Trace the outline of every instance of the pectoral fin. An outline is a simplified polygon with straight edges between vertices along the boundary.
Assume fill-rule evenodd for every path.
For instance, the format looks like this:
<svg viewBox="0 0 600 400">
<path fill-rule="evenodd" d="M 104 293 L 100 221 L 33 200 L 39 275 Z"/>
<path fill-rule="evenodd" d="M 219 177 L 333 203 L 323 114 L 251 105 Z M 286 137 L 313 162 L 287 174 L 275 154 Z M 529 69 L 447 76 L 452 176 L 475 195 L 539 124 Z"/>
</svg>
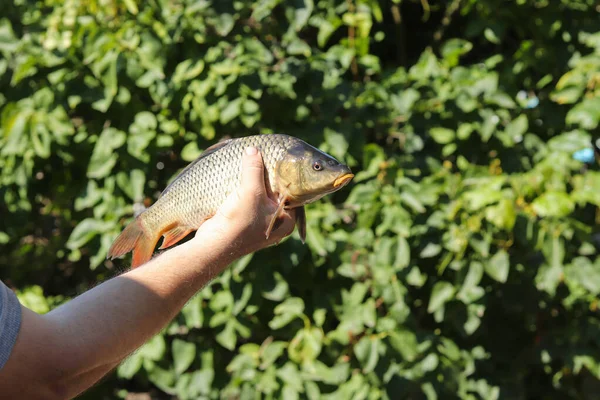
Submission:
<svg viewBox="0 0 600 400">
<path fill-rule="evenodd" d="M 133 250 L 132 264 L 130 268 L 135 268 L 143 264 L 151 259 L 155 246 L 160 237 L 160 234 L 147 235 L 142 228 L 139 217 L 138 217 L 127 226 L 115 240 L 108 252 L 107 258 L 113 259 L 121 256 Z"/>
<path fill-rule="evenodd" d="M 176 225 L 171 229 L 164 233 L 164 239 L 162 244 L 159 249 L 164 249 L 169 247 L 175 244 L 187 236 L 193 229 L 180 225 Z"/>
<path fill-rule="evenodd" d="M 279 200 L 278 207 L 272 217 L 266 232 L 265 234 L 267 239 L 269 238 L 271 233 L 274 228 L 276 222 L 279 217 L 282 213 L 286 202 L 286 198 L 282 196 L 281 196 Z"/>
<path fill-rule="evenodd" d="M 306 214 L 304 206 L 300 206 L 300 207 L 295 208 L 296 220 L 296 224 L 300 237 L 301 240 L 303 244 L 305 243 L 306 235 Z"/>
</svg>

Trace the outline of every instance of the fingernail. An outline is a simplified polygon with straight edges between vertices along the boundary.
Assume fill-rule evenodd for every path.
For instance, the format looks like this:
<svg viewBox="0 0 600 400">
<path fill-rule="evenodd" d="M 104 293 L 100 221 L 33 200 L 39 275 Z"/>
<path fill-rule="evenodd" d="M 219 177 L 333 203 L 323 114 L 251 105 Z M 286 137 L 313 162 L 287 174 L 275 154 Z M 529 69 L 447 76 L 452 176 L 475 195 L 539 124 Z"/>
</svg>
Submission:
<svg viewBox="0 0 600 400">
<path fill-rule="evenodd" d="M 246 154 L 249 155 L 253 155 L 257 154 L 258 150 L 254 147 L 247 147 L 245 150 Z"/>
</svg>

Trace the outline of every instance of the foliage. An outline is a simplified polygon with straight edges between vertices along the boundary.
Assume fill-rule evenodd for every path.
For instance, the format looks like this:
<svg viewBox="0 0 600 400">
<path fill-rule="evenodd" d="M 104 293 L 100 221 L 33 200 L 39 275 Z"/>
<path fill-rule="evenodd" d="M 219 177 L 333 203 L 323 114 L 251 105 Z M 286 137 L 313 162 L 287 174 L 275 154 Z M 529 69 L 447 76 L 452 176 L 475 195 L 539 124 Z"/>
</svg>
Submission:
<svg viewBox="0 0 600 400">
<path fill-rule="evenodd" d="M 573 159 L 572 154 L 588 145 L 600 121 L 600 10 L 594 0 L 454 0 L 449 2 L 350 0 L 256 1 L 14 0 L 0 19 L 0 234 L 2 279 L 17 288 L 25 303 L 42 313 L 126 268 L 128 261 L 105 261 L 109 244 L 137 210 L 152 203 L 171 178 L 206 147 L 227 135 L 282 132 L 301 137 L 351 165 L 358 174 L 350 187 L 309 207 L 307 247 L 295 235 L 282 244 L 241 259 L 191 301 L 165 331 L 143 346 L 87 398 L 111 398 L 133 392 L 151 392 L 157 398 L 263 398 L 444 399 L 550 398 L 597 399 L 600 391 L 600 257 L 596 224 L 600 202 L 600 171 Z"/>
</svg>

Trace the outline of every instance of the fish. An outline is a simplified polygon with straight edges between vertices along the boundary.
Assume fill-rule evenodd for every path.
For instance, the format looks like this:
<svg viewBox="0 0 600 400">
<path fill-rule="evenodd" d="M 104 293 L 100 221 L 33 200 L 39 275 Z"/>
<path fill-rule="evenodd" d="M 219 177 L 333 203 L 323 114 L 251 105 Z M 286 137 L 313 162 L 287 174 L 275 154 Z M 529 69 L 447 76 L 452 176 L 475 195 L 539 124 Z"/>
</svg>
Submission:
<svg viewBox="0 0 600 400">
<path fill-rule="evenodd" d="M 159 250 L 171 247 L 199 228 L 203 223 L 214 215 L 225 200 L 241 183 L 242 157 L 247 147 L 256 147 L 262 155 L 265 169 L 265 187 L 269 195 L 276 201 L 278 206 L 265 233 L 267 240 L 283 210 L 295 209 L 295 224 L 303 244 L 306 237 L 306 215 L 304 206 L 338 190 L 347 185 L 354 176 L 350 168 L 333 157 L 300 139 L 286 134 L 263 134 L 229 139 L 217 143 L 209 147 L 195 160 L 185 167 L 163 191 L 156 202 L 135 217 L 115 239 L 106 256 L 112 260 L 133 251 L 131 268 L 135 268 L 150 260 L 161 236 L 163 240 Z"/>
</svg>

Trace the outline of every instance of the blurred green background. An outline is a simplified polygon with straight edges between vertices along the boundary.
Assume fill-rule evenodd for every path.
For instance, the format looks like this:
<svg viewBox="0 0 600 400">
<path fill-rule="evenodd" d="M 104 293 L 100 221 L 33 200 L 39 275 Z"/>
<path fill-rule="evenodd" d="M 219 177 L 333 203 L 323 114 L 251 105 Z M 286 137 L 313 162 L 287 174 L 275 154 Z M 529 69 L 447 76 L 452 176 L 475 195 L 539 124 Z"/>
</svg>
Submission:
<svg viewBox="0 0 600 400">
<path fill-rule="evenodd" d="M 21 302 L 42 313 L 127 269 L 129 260 L 105 261 L 108 246 L 140 206 L 151 204 L 170 179 L 208 146 L 225 137 L 276 132 L 299 136 L 350 165 L 357 174 L 351 186 L 308 207 L 308 245 L 301 244 L 296 233 L 284 243 L 240 260 L 193 299 L 163 333 L 153 339 L 86 395 L 85 399 L 499 399 L 600 399 L 600 236 L 600 173 L 595 163 L 586 164 L 572 157 L 600 133 L 600 7 L 596 0 L 236 0 L 46 0 L 3 2 L 0 24 L 0 279 L 18 291 Z"/>
</svg>

